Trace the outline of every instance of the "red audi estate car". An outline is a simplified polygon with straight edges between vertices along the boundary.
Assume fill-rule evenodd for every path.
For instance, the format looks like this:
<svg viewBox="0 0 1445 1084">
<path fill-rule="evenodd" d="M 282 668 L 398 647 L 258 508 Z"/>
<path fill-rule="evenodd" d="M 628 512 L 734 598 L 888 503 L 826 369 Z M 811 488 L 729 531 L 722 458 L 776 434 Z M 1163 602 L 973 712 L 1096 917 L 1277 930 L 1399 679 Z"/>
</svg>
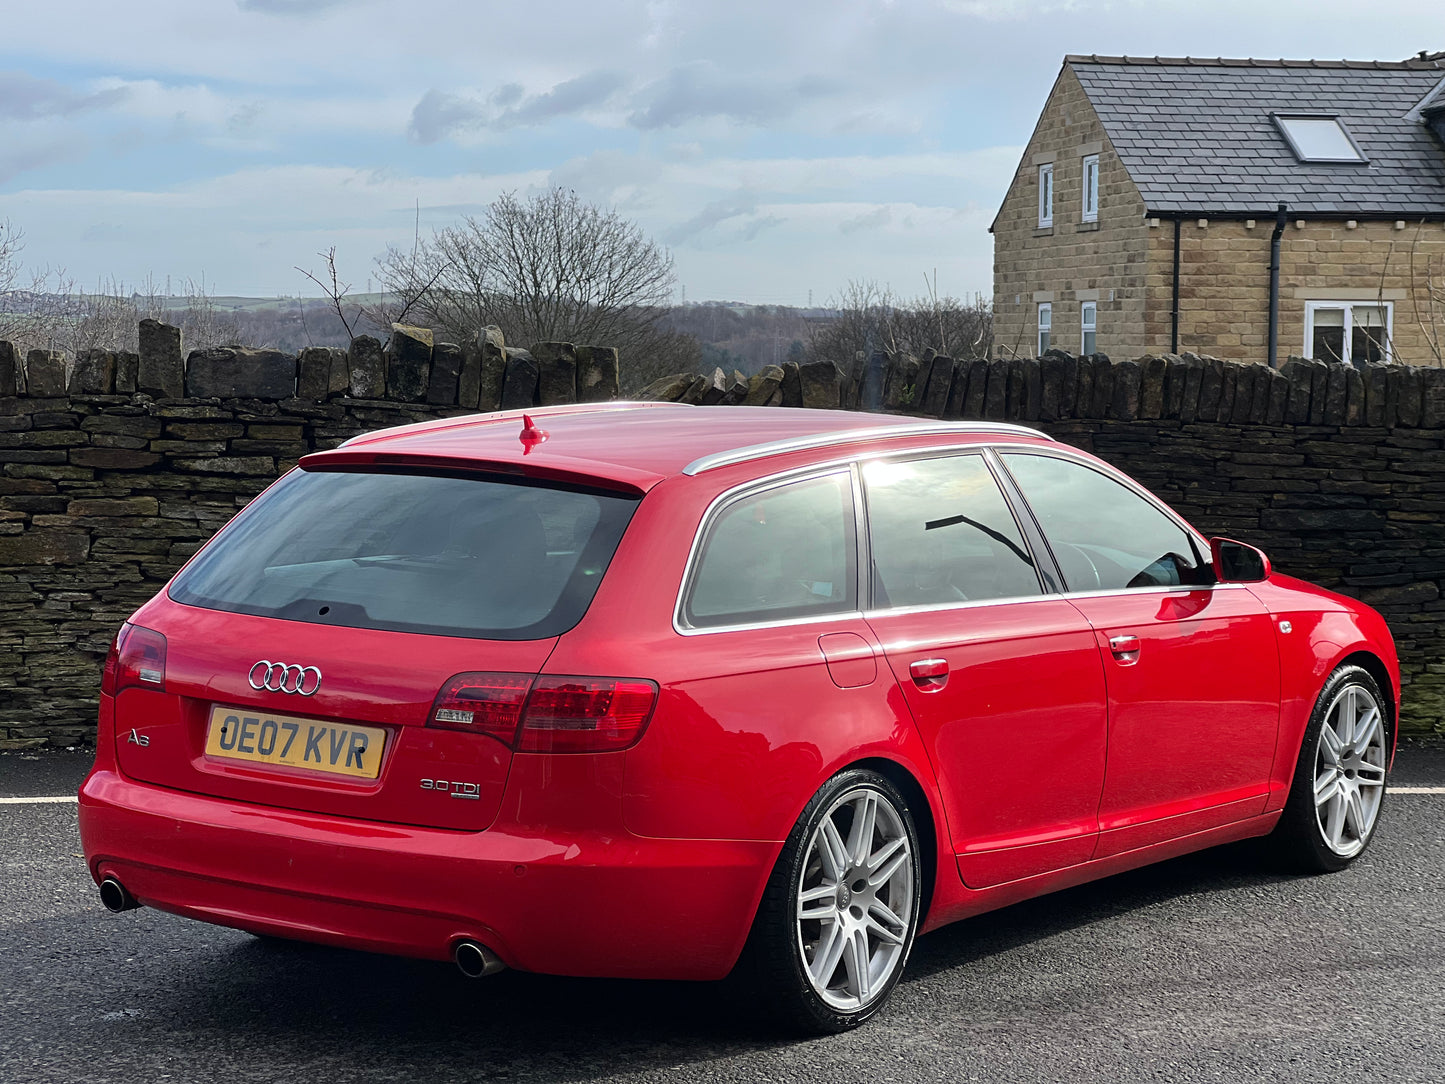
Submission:
<svg viewBox="0 0 1445 1084">
<path fill-rule="evenodd" d="M 87 865 L 111 911 L 143 905 L 259 934 L 455 962 L 470 976 L 511 968 L 562 975 L 715 980 L 739 969 L 781 1020 L 816 1032 L 848 1029 L 876 1013 L 900 978 L 917 933 L 1032 896 L 1228 841 L 1268 834 L 1294 866 L 1338 871 L 1365 850 L 1379 821 L 1400 693 L 1396 653 L 1383 619 L 1365 605 L 1275 573 L 1256 548 L 1203 535 L 1111 466 L 1031 429 L 995 422 L 948 423 L 830 411 L 618 403 L 450 419 L 374 433 L 308 456 L 231 521 L 117 636 L 105 667 L 96 762 L 79 795 Z"/>
</svg>

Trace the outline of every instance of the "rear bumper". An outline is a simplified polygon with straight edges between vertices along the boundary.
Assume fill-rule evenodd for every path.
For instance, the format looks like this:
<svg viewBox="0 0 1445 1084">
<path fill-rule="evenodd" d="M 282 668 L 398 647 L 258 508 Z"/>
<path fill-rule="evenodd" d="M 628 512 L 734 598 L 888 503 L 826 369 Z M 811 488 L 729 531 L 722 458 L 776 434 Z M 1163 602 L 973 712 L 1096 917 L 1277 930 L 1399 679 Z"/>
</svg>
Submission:
<svg viewBox="0 0 1445 1084">
<path fill-rule="evenodd" d="M 611 832 L 546 834 L 500 823 L 482 834 L 366 822 L 203 797 L 132 781 L 100 767 L 87 779 L 80 793 L 80 831 L 91 874 L 97 882 L 114 875 L 141 904 L 216 924 L 363 950 L 447 960 L 456 941 L 468 937 L 489 946 L 512 968 L 561 975 L 686 979 L 719 979 L 731 969 L 740 951 L 779 845 L 765 842 L 650 839 Z"/>
</svg>

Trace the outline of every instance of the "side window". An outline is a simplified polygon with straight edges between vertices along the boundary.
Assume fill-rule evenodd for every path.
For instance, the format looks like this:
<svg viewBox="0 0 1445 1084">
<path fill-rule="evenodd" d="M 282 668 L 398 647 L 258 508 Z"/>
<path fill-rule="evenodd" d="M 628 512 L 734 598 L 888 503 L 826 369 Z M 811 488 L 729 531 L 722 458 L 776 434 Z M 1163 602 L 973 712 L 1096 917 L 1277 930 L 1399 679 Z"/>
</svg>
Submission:
<svg viewBox="0 0 1445 1084">
<path fill-rule="evenodd" d="M 907 461 L 875 461 L 864 465 L 875 606 L 905 607 L 1038 595 L 1042 592 L 1030 552 L 994 478 L 979 454 Z"/>
<path fill-rule="evenodd" d="M 1189 534 L 1151 503 L 1105 475 L 1077 462 L 1036 454 L 1004 453 L 1002 458 L 1036 516 L 1071 591 L 1111 590 L 1212 582 L 1212 576 Z"/>
<path fill-rule="evenodd" d="M 692 627 L 708 627 L 846 612 L 856 609 L 856 551 L 851 474 L 842 473 L 799 481 L 741 496 L 723 508 L 709 526 L 687 591 L 683 617 Z"/>
</svg>

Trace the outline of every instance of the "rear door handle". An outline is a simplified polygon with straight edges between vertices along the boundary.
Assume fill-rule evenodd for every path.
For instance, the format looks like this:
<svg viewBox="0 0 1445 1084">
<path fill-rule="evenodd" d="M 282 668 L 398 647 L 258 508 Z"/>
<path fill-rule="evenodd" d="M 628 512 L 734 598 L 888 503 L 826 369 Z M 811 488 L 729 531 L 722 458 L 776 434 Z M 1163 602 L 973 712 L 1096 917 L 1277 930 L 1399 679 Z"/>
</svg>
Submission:
<svg viewBox="0 0 1445 1084">
<path fill-rule="evenodd" d="M 1138 660 L 1141 647 L 1139 637 L 1132 635 L 1121 635 L 1110 638 L 1109 643 L 1110 649 L 1117 661 L 1122 665 L 1134 665 Z"/>
<path fill-rule="evenodd" d="M 938 691 L 946 685 L 949 674 L 949 665 L 947 660 L 939 658 L 930 658 L 912 661 L 909 666 L 910 675 L 916 686 L 923 691 Z"/>
</svg>

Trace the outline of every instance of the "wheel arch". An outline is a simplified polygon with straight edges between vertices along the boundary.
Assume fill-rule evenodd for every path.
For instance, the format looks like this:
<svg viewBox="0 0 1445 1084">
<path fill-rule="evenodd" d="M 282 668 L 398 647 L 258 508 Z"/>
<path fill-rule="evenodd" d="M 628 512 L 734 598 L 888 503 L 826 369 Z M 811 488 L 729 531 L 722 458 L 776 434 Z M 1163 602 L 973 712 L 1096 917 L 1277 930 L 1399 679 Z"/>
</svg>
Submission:
<svg viewBox="0 0 1445 1084">
<path fill-rule="evenodd" d="M 1387 733 L 1390 740 L 1390 756 L 1392 760 L 1398 733 L 1398 706 L 1395 695 L 1395 688 L 1389 668 L 1378 655 L 1369 650 L 1360 648 L 1344 656 L 1330 669 L 1330 673 L 1345 665 L 1355 665 L 1367 671 L 1375 681 L 1385 699 Z"/>
<path fill-rule="evenodd" d="M 918 926 L 922 926 L 931 908 L 938 874 L 939 834 L 932 805 L 921 783 L 909 768 L 896 761 L 881 757 L 871 757 L 855 761 L 838 770 L 864 769 L 873 771 L 889 780 L 907 799 L 914 814 L 915 827 L 919 836 L 923 884 L 920 896 L 922 903 Z"/>
</svg>

